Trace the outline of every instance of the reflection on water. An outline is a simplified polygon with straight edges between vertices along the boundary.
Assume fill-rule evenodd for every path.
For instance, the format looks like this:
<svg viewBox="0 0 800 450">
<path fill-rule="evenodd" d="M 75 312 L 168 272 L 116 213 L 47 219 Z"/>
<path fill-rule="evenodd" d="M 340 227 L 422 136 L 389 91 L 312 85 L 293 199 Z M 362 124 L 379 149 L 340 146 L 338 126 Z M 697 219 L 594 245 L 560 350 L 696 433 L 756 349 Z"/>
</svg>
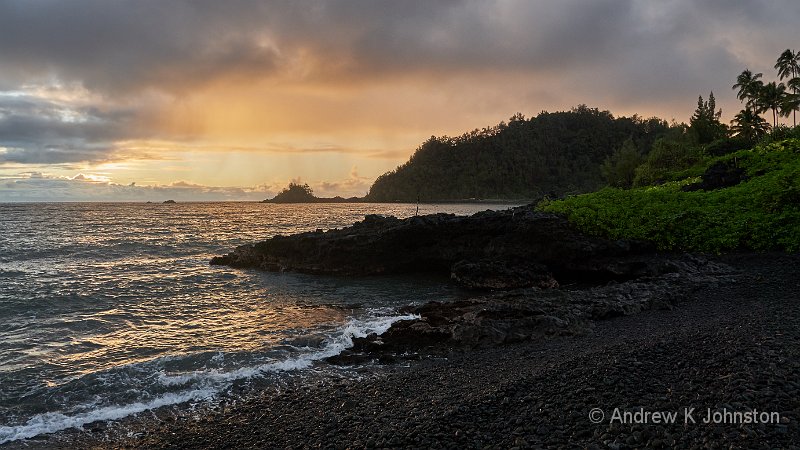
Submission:
<svg viewBox="0 0 800 450">
<path fill-rule="evenodd" d="M 102 204 L 0 204 L 0 442 L 78 423 L 82 413 L 86 421 L 106 410 L 106 418 L 188 398 L 206 398 L 226 386 L 229 381 L 273 370 L 308 367 L 308 362 L 337 350 L 352 334 L 384 327 L 397 306 L 423 300 L 452 298 L 459 294 L 442 281 L 403 277 L 352 279 L 255 272 L 208 266 L 209 259 L 239 245 L 275 235 L 346 226 L 373 212 L 404 217 L 415 214 L 416 205 L 321 204 L 285 205 L 250 203 Z M 465 214 L 491 208 L 487 205 L 421 205 L 419 213 L 446 212 Z M 65 417 L 42 419 L 41 414 L 57 412 Z M 48 426 L 31 428 L 31 416 Z M 186 383 L 173 382 L 189 374 Z"/>
</svg>

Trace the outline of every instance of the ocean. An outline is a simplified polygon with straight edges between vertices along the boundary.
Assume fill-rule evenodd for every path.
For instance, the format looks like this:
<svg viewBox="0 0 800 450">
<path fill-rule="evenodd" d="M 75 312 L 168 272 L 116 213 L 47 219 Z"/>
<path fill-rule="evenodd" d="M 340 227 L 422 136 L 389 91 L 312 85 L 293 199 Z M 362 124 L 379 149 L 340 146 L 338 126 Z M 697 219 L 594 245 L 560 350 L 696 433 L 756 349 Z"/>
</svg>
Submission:
<svg viewBox="0 0 800 450">
<path fill-rule="evenodd" d="M 275 235 L 348 226 L 370 213 L 408 217 L 416 213 L 416 204 L 319 204 L 287 205 L 230 202 L 161 204 L 123 203 L 0 203 L 0 444 L 105 420 L 114 420 L 167 405 L 211 402 L 235 389 L 315 372 L 339 372 L 338 376 L 348 376 L 348 369 L 325 364 L 322 360 L 350 346 L 352 337 L 385 331 L 395 321 L 405 317 L 396 312 L 400 306 L 432 300 L 454 300 L 464 293 L 442 280 L 415 276 L 343 278 L 241 270 L 208 265 L 211 257 L 229 252 L 238 245 L 258 241 Z M 439 212 L 469 214 L 488 209 L 505 209 L 510 205 L 449 204 L 420 206 L 419 214 Z"/>
</svg>

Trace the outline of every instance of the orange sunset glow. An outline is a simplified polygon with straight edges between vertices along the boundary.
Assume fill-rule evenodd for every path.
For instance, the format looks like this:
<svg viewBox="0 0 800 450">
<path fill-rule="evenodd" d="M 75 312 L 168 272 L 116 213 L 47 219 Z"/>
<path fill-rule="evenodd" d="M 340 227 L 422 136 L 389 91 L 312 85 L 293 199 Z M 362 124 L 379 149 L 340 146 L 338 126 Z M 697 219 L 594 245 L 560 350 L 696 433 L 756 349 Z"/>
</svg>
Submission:
<svg viewBox="0 0 800 450">
<path fill-rule="evenodd" d="M 741 67 L 768 66 L 776 51 L 796 37 L 798 5 L 790 2 L 739 5 L 716 11 L 713 3 L 680 1 L 667 4 L 624 0 L 605 0 L 596 2 L 347 2 L 234 2 L 222 9 L 214 2 L 142 2 L 123 4 L 90 1 L 93 14 L 78 14 L 75 6 L 58 1 L 0 5 L 0 56 L 0 200 L 158 200 L 162 197 L 202 200 L 258 200 L 271 196 L 290 180 L 306 181 L 321 195 L 363 196 L 376 177 L 402 163 L 431 135 L 454 135 L 495 124 L 518 112 L 528 115 L 586 104 L 611 113 L 687 121 L 698 93 L 716 92 L 726 120 L 739 108 L 729 89 Z M 724 24 L 736 21 L 735 33 Z"/>
</svg>

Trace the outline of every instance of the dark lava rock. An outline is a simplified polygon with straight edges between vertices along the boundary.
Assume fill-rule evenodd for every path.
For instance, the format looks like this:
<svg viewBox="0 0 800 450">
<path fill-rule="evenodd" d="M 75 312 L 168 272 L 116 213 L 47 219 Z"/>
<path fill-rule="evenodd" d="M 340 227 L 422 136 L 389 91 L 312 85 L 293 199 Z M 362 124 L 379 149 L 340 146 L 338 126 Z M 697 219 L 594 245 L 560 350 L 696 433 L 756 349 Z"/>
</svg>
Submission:
<svg viewBox="0 0 800 450">
<path fill-rule="evenodd" d="M 684 191 L 690 191 L 703 190 L 707 191 L 734 186 L 746 180 L 747 178 L 744 170 L 731 161 L 720 161 L 710 166 L 701 177 L 701 182 L 682 187 Z"/>
<path fill-rule="evenodd" d="M 586 289 L 548 289 L 530 288 L 494 293 L 466 300 L 444 303 L 433 301 L 420 306 L 402 308 L 401 313 L 418 315 L 418 318 L 396 322 L 382 335 L 372 334 L 363 338 L 354 338 L 352 348 L 347 353 L 328 361 L 337 364 L 348 364 L 367 359 L 377 359 L 420 352 L 431 354 L 445 354 L 457 349 L 482 348 L 552 336 L 583 334 L 590 330 L 594 321 L 626 316 L 653 309 L 671 309 L 674 304 L 681 302 L 692 292 L 713 288 L 730 280 L 733 270 L 728 266 L 691 255 L 677 257 L 653 257 L 647 268 L 653 272 L 638 279 L 611 283 Z"/>
<path fill-rule="evenodd" d="M 558 283 L 545 265 L 521 261 L 514 263 L 502 261 L 481 260 L 483 261 L 458 261 L 451 269 L 451 278 L 463 286 L 471 289 L 504 290 L 529 287 L 548 288 L 558 288 Z"/>
<path fill-rule="evenodd" d="M 614 241 L 582 234 L 562 216 L 536 211 L 530 206 L 501 211 L 487 211 L 467 217 L 448 214 L 437 214 L 400 219 L 375 215 L 371 215 L 349 227 L 336 230 L 308 232 L 289 236 L 279 236 L 251 245 L 240 246 L 231 253 L 212 259 L 211 264 L 276 271 L 291 271 L 318 274 L 357 275 L 401 273 L 426 273 L 449 274 L 454 264 L 461 261 L 525 261 L 528 266 L 524 270 L 534 277 L 531 285 L 549 285 L 554 282 L 542 276 L 545 271 L 540 265 L 546 266 L 550 272 L 567 276 L 575 270 L 588 273 L 606 274 L 614 271 L 607 267 L 612 258 L 648 253 L 654 249 L 650 244 L 638 241 Z M 489 287 L 502 284 L 523 285 L 524 274 L 502 267 L 504 263 L 481 263 L 494 268 L 495 273 L 482 279 L 472 276 L 467 284 Z"/>
</svg>

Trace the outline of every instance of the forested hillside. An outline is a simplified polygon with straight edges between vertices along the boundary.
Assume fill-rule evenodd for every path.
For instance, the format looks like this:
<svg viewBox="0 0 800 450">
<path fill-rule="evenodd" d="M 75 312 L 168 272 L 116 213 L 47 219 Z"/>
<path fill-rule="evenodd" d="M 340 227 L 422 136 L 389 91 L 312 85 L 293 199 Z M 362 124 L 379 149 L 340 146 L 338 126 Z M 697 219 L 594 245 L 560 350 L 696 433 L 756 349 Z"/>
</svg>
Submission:
<svg viewBox="0 0 800 450">
<path fill-rule="evenodd" d="M 566 112 L 542 113 L 528 120 L 518 113 L 509 122 L 463 134 L 458 137 L 432 137 L 420 146 L 407 162 L 378 178 L 370 189 L 366 201 L 425 201 L 471 199 L 533 199 L 543 195 L 558 196 L 569 193 L 589 192 L 607 184 L 600 170 L 603 162 L 630 139 L 639 154 L 647 154 L 655 140 L 670 128 L 664 120 L 620 117 L 615 119 L 609 112 L 581 106 Z"/>
</svg>

